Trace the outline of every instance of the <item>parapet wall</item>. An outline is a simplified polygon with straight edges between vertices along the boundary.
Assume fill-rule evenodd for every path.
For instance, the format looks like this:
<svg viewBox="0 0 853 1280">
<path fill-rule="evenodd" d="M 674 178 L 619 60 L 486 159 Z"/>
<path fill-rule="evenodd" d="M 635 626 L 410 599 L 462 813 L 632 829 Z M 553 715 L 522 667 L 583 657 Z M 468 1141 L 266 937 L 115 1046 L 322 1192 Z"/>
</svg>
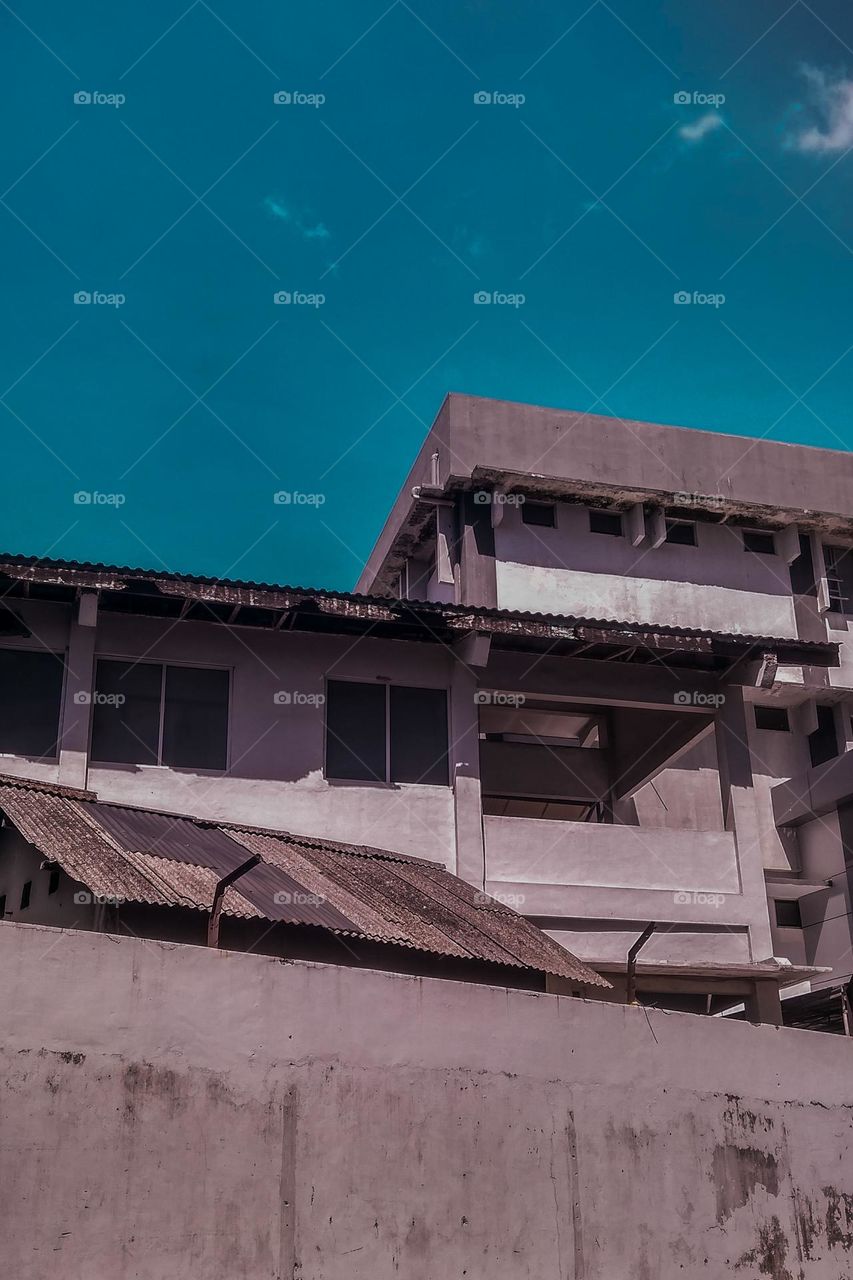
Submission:
<svg viewBox="0 0 853 1280">
<path fill-rule="evenodd" d="M 277 960 L 149 941 L 4 923 L 0 925 L 0 1018 L 4 1079 L 0 1120 L 0 1251 L 6 1276 L 33 1280 L 456 1280 L 666 1280 L 670 1277 L 825 1280 L 853 1277 L 853 1044 L 841 1038 L 522 992 Z"/>
</svg>

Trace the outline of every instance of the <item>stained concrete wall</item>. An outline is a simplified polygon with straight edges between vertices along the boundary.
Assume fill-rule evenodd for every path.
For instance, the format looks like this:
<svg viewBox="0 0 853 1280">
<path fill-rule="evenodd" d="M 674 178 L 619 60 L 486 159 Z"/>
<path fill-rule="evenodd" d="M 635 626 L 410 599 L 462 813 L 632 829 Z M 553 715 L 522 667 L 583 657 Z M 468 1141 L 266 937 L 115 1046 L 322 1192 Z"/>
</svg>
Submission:
<svg viewBox="0 0 853 1280">
<path fill-rule="evenodd" d="M 412 1280 L 672 1280 L 689 1276 L 832 1280 L 853 1276 L 853 1045 L 839 1038 L 463 984 L 322 967 L 138 940 L 0 924 L 0 1023 L 3 1027 L 0 1253 L 6 1274 L 22 1280 L 85 1276 L 87 1280 Z"/>
</svg>

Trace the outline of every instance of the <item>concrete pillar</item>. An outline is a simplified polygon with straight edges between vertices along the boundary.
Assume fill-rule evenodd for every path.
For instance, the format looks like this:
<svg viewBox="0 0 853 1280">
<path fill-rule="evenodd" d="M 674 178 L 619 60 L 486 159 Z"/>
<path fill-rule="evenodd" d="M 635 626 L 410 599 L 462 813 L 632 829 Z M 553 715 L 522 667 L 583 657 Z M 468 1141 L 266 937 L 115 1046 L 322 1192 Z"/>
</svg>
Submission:
<svg viewBox="0 0 853 1280">
<path fill-rule="evenodd" d="M 459 566 L 460 570 L 457 602 L 467 605 L 494 608 L 498 605 L 495 554 L 495 540 L 490 502 L 475 501 L 475 492 L 466 492 L 461 495 L 458 510 L 459 531 L 458 544 Z"/>
<path fill-rule="evenodd" d="M 725 699 L 715 715 L 715 732 L 722 805 L 725 827 L 734 834 L 741 890 L 750 911 L 749 929 L 752 958 L 760 961 L 773 955 L 763 863 L 759 809 L 754 789 L 743 690 L 736 685 L 723 685 L 722 689 Z"/>
<path fill-rule="evenodd" d="M 484 888 L 486 872 L 479 760 L 479 709 L 476 701 L 477 675 L 457 659 L 451 675 L 450 707 L 456 850 L 455 874 L 479 888 Z"/>
<path fill-rule="evenodd" d="M 752 1022 L 779 1026 L 783 1025 L 781 1003 L 778 986 L 774 981 L 755 981 L 750 995 L 746 997 L 745 1006 L 747 1018 Z"/>
<path fill-rule="evenodd" d="M 97 619 L 96 598 L 90 593 L 85 593 L 78 601 L 74 620 L 70 625 L 66 664 L 66 676 L 61 721 L 58 780 L 61 784 L 81 789 L 86 789 L 94 680 L 94 657 Z"/>
</svg>

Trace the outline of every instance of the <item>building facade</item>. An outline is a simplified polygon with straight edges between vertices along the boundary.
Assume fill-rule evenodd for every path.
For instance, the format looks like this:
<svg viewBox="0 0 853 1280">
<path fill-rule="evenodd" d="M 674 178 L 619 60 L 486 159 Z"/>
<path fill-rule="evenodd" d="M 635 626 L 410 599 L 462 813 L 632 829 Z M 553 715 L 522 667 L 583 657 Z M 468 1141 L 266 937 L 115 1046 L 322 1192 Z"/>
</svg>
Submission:
<svg viewBox="0 0 853 1280">
<path fill-rule="evenodd" d="M 628 952 L 647 924 L 655 926 L 636 963 L 640 999 L 708 1014 L 745 1002 L 757 1017 L 778 1017 L 778 994 L 847 981 L 851 963 L 849 864 L 853 837 L 853 652 L 846 652 L 848 549 L 853 543 L 853 455 L 454 396 L 446 401 L 386 522 L 353 595 L 13 557 L 0 559 L 0 773 L 84 790 L 105 802 L 379 847 L 436 862 L 522 913 L 613 983 L 612 998 L 624 998 Z M 27 919 L 19 884 L 0 880 L 7 918 Z M 47 881 L 31 885 L 30 900 L 48 892 Z"/>
</svg>

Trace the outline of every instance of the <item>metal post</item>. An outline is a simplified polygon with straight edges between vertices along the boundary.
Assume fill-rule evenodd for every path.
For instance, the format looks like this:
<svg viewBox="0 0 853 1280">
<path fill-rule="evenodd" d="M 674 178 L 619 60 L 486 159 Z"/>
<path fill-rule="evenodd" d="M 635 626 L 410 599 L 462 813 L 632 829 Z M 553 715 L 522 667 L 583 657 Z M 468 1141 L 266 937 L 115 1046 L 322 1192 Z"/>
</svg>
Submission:
<svg viewBox="0 0 853 1280">
<path fill-rule="evenodd" d="M 227 888 L 246 873 L 252 869 L 262 860 L 260 855 L 256 854 L 220 879 L 215 888 L 213 898 L 210 918 L 208 923 L 207 946 L 219 948 L 219 940 L 220 920 L 224 895 Z"/>
<path fill-rule="evenodd" d="M 626 981 L 626 1004 L 635 1004 L 635 980 L 636 958 L 638 953 L 645 944 L 655 929 L 655 922 L 650 922 L 628 951 Z"/>
</svg>

